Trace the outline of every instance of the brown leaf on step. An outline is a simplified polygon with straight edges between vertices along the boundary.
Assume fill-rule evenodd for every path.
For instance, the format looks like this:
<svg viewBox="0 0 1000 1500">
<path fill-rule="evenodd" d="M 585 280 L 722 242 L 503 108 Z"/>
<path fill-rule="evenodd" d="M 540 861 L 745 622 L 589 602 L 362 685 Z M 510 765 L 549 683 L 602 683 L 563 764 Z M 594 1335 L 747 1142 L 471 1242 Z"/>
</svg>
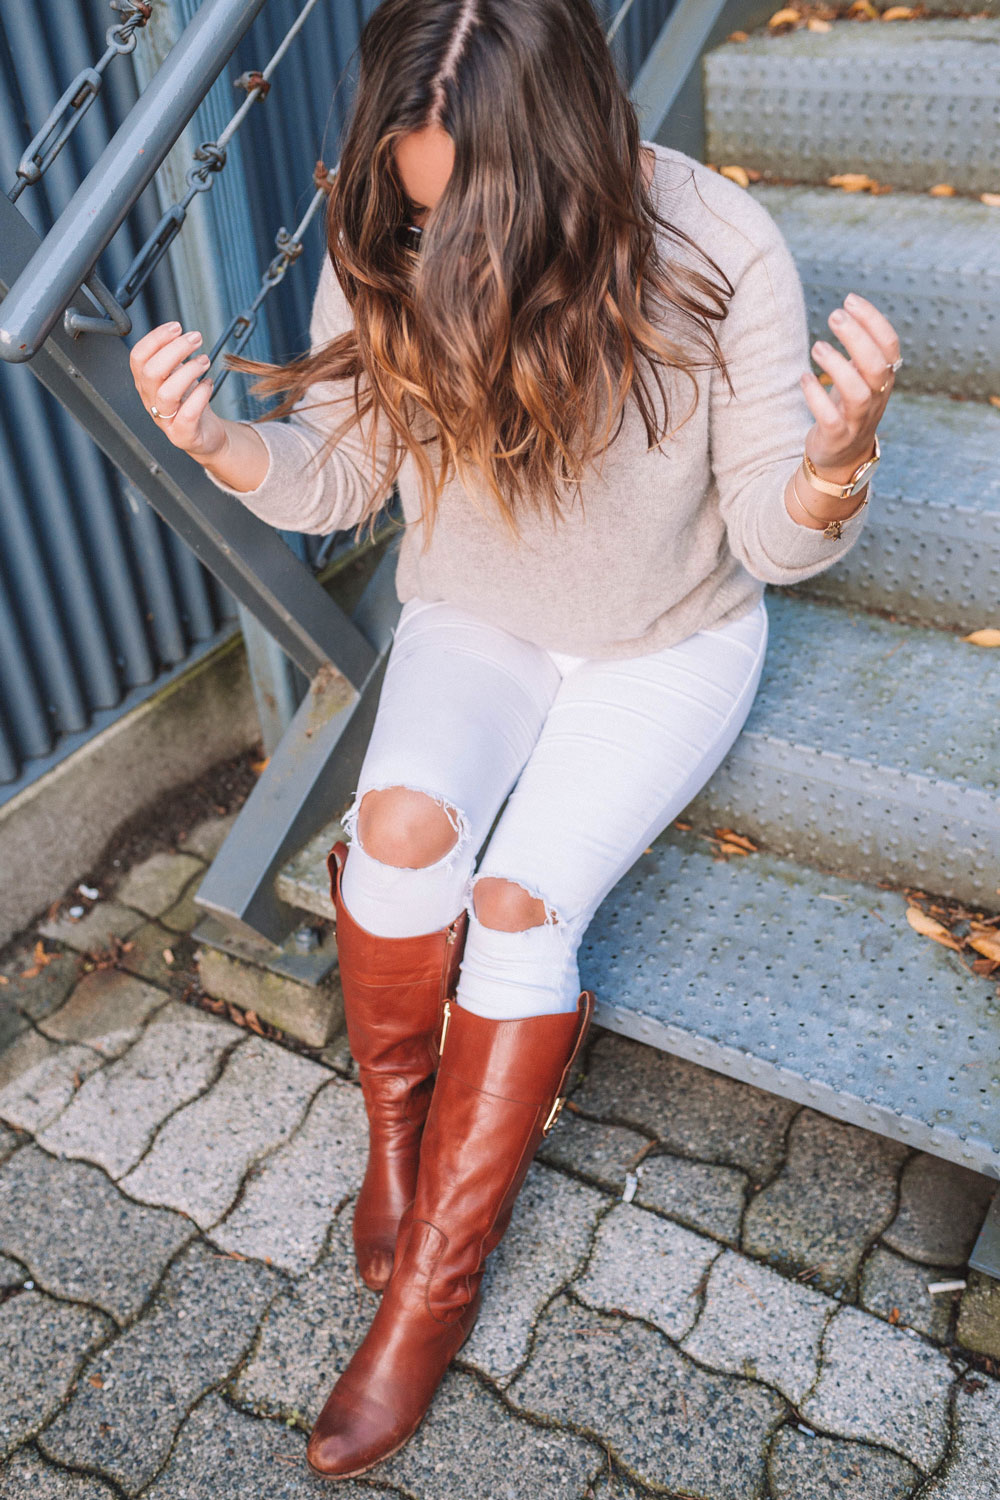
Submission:
<svg viewBox="0 0 1000 1500">
<path fill-rule="evenodd" d="M 886 21 L 891 21 L 913 19 L 915 15 L 914 8 L 907 6 L 891 6 L 881 13 L 881 20 Z"/>
<path fill-rule="evenodd" d="M 970 931 L 966 941 L 976 952 L 992 962 L 1000 962 L 1000 933 L 993 929 L 982 928 L 974 924 L 970 924 Z"/>
<path fill-rule="evenodd" d="M 868 0 L 857 0 L 848 8 L 847 17 L 851 19 L 870 20 L 878 19 L 878 13 L 873 4 Z"/>
<path fill-rule="evenodd" d="M 893 1306 L 890 1310 L 888 1317 L 888 1322 L 893 1325 L 897 1325 L 899 1323 L 901 1315 L 899 1307 Z"/>
<path fill-rule="evenodd" d="M 961 950 L 962 944 L 940 923 L 916 906 L 907 907 L 906 916 L 909 925 L 920 935 L 928 937 L 944 946 L 957 950 Z"/>
<path fill-rule="evenodd" d="M 986 977 L 991 977 L 996 970 L 1000 969 L 1000 961 L 993 961 L 987 958 L 976 958 L 970 965 L 972 972 L 979 976 Z"/>
<path fill-rule="evenodd" d="M 744 856 L 749 852 L 738 844 L 736 844 L 723 840 L 718 845 L 721 852 L 727 855 L 732 854 L 736 854 Z"/>
<path fill-rule="evenodd" d="M 748 40 L 748 33 L 744 31 L 738 30 L 729 34 L 726 38 L 727 41 L 732 42 L 744 42 Z"/>
<path fill-rule="evenodd" d="M 270 757 L 267 757 L 259 761 L 251 761 L 250 768 L 256 775 L 260 775 L 268 765 Z"/>
<path fill-rule="evenodd" d="M 684 831 L 690 831 L 693 825 L 689 822 L 676 819 L 674 823 L 675 827 Z"/>
<path fill-rule="evenodd" d="M 979 201 L 989 206 L 1000 206 L 1000 193 L 990 192 L 984 192 L 979 195 Z"/>
<path fill-rule="evenodd" d="M 967 635 L 960 637 L 961 641 L 984 647 L 1000 647 L 1000 628 L 989 627 L 976 630 Z"/>
<path fill-rule="evenodd" d="M 867 174 L 858 172 L 848 172 L 832 175 L 825 180 L 828 186 L 839 187 L 846 192 L 853 192 L 873 189 L 878 186 L 878 182 Z"/>
<path fill-rule="evenodd" d="M 810 17 L 806 24 L 806 29 L 812 32 L 819 33 L 828 33 L 832 28 L 830 22 L 816 17 Z"/>
<path fill-rule="evenodd" d="M 875 183 L 869 190 L 870 196 L 877 196 L 887 194 L 893 192 L 893 188 L 891 184 L 885 183 Z"/>
<path fill-rule="evenodd" d="M 245 1019 L 247 1027 L 263 1037 L 264 1029 L 256 1012 L 252 1010 L 245 1011 Z"/>
<path fill-rule="evenodd" d="M 98 1388 L 103 1388 L 104 1384 L 103 1377 L 98 1373 L 94 1373 L 87 1377 L 89 1384 Z"/>
<path fill-rule="evenodd" d="M 781 26 L 798 24 L 802 19 L 800 12 L 793 8 L 783 8 L 772 14 L 768 21 L 769 28 L 776 28 Z"/>
<path fill-rule="evenodd" d="M 955 189 L 952 185 L 945 183 L 939 183 L 932 186 L 928 189 L 928 195 L 938 197 L 949 197 L 955 195 Z"/>
<path fill-rule="evenodd" d="M 988 395 L 988 402 L 998 408 L 1000 408 L 1000 395 Z"/>
<path fill-rule="evenodd" d="M 713 831 L 719 839 L 737 846 L 744 852 L 757 852 L 758 847 L 747 837 L 729 828 L 717 828 Z"/>
<path fill-rule="evenodd" d="M 749 184 L 749 177 L 747 172 L 742 166 L 733 164 L 720 167 L 719 170 L 720 174 L 735 182 L 742 187 L 746 188 Z"/>
</svg>

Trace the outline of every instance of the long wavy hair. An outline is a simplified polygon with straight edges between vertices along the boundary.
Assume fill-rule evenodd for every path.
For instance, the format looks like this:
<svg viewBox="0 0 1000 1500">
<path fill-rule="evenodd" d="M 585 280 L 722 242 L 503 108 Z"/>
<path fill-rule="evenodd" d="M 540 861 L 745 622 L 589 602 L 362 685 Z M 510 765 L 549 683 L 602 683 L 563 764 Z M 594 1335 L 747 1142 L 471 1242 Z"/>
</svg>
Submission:
<svg viewBox="0 0 1000 1500">
<path fill-rule="evenodd" d="M 284 366 L 228 355 L 228 367 L 256 375 L 255 394 L 288 393 L 261 420 L 279 419 L 298 407 L 314 381 L 343 383 L 318 405 L 350 407 L 314 459 L 320 464 L 356 422 L 371 464 L 372 499 L 361 519 L 375 521 L 408 451 L 414 455 L 421 486 L 427 548 L 442 488 L 456 473 L 471 497 L 479 483 L 516 537 L 523 512 L 561 517 L 564 485 L 578 491 L 585 468 L 614 442 L 630 397 L 638 405 L 650 449 L 668 435 L 670 416 L 663 372 L 673 367 L 691 379 L 697 406 L 699 351 L 731 381 L 712 323 L 724 318 L 734 287 L 716 262 L 658 212 L 642 175 L 639 125 L 590 0 L 382 0 L 361 34 L 359 80 L 336 172 L 329 177 L 325 221 L 328 254 L 353 316 L 353 327 Z M 412 214 L 393 159 L 399 138 L 434 123 L 454 142 L 454 164 L 445 189 L 424 227 L 418 252 L 398 232 Z M 660 247 L 656 232 L 691 247 L 720 275 L 722 285 Z M 663 402 L 662 423 L 655 421 L 651 381 Z"/>
</svg>

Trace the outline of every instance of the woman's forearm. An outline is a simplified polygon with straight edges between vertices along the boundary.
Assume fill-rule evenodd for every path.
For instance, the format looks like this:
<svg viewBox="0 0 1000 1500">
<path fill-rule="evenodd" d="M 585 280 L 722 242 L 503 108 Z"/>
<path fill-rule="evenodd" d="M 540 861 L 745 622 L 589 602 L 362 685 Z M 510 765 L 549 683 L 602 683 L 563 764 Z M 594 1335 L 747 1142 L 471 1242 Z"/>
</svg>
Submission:
<svg viewBox="0 0 1000 1500">
<path fill-rule="evenodd" d="M 846 500 L 839 500 L 814 487 L 808 480 L 804 466 L 800 461 L 788 479 L 784 494 L 786 509 L 795 522 L 811 529 L 822 530 L 833 519 L 844 521 L 861 509 L 867 496 L 868 488 L 867 484 L 855 495 Z M 822 478 L 830 478 L 832 482 L 847 482 L 852 471 L 841 474 L 824 472 Z M 813 514 L 808 514 L 798 496 Z"/>
<path fill-rule="evenodd" d="M 226 442 L 218 455 L 213 455 L 210 459 L 198 461 L 224 484 L 241 491 L 251 491 L 258 487 L 268 472 L 270 460 L 268 449 L 264 441 L 252 425 L 235 421 L 225 420 Z"/>
</svg>

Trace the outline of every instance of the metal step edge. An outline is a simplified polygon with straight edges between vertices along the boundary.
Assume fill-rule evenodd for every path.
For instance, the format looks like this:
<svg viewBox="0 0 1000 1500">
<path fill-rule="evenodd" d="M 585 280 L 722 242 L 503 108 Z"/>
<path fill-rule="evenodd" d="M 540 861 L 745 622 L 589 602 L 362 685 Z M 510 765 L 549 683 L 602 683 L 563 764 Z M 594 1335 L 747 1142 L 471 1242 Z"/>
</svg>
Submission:
<svg viewBox="0 0 1000 1500">
<path fill-rule="evenodd" d="M 952 896 L 994 910 L 1000 907 L 1000 718 L 997 714 L 998 662 L 995 652 L 966 643 L 950 633 L 888 620 L 789 592 L 768 590 L 769 639 L 761 683 L 745 724 L 732 749 L 684 813 L 697 827 L 732 826 L 775 852 L 824 868 Z"/>
<path fill-rule="evenodd" d="M 1000 256 L 996 255 L 1000 210 L 973 201 L 904 193 L 875 196 L 801 185 L 785 187 L 756 183 L 745 189 L 768 210 L 783 234 L 799 270 L 804 290 L 810 339 L 831 338 L 827 317 L 851 289 L 870 299 L 897 329 L 905 362 L 896 376 L 896 389 L 980 398 L 1000 393 Z"/>
<path fill-rule="evenodd" d="M 724 43 L 705 55 L 706 158 L 716 164 L 739 163 L 774 177 L 818 184 L 834 173 L 860 171 L 901 189 L 924 190 L 942 181 L 965 192 L 1000 191 L 1000 137 L 995 110 L 1000 91 L 1000 19 L 960 17 L 919 20 L 898 24 L 863 24 L 843 19 L 821 34 L 801 29 L 781 35 L 753 33 L 746 42 Z"/>
<path fill-rule="evenodd" d="M 896 613 L 913 623 L 968 632 L 996 624 L 1000 585 L 1000 470 L 995 459 L 1000 449 L 1000 410 L 990 404 L 894 391 L 879 427 L 882 458 L 872 489 L 871 510 L 857 543 L 840 563 L 796 586 L 797 592 L 879 612 Z"/>
<path fill-rule="evenodd" d="M 661 836 L 605 900 L 585 934 L 579 957 L 581 983 L 595 992 L 595 1020 L 603 1026 L 850 1123 L 1000 1178 L 1000 1007 L 995 984 L 968 973 L 957 954 L 915 934 L 905 919 L 906 898 L 856 881 L 824 874 L 764 852 L 721 862 L 696 847 L 690 836 L 673 829 Z"/>
</svg>

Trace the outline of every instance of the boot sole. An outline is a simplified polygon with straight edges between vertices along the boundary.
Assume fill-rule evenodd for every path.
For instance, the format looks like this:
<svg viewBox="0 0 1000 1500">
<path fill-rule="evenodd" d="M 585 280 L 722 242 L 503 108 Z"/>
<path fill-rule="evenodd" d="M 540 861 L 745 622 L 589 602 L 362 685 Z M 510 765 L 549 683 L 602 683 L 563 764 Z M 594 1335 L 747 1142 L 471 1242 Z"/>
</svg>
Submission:
<svg viewBox="0 0 1000 1500">
<path fill-rule="evenodd" d="M 411 1439 L 422 1424 L 430 1408 L 429 1404 L 415 1424 L 395 1446 L 368 1464 L 351 1471 L 332 1473 L 316 1468 L 306 1456 L 307 1465 L 315 1475 L 331 1481 L 345 1480 L 360 1476 L 388 1460 L 403 1448 Z M 455 1350 L 452 1359 L 456 1357 L 471 1334 L 478 1320 L 478 1313 Z"/>
</svg>

